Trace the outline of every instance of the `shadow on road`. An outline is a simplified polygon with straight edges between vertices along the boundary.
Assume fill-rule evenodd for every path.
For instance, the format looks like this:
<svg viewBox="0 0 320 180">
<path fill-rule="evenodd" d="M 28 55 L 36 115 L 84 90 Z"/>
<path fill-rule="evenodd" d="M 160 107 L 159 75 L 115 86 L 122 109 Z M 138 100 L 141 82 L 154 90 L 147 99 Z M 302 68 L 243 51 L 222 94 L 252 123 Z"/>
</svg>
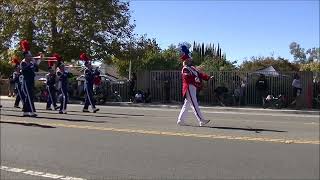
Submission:
<svg viewBox="0 0 320 180">
<path fill-rule="evenodd" d="M 132 114 L 118 113 L 113 113 L 101 112 L 101 109 L 98 113 L 98 114 L 102 114 L 117 115 L 132 116 L 136 116 L 141 117 L 146 115 L 138 114 Z M 70 112 L 77 112 L 78 113 L 82 111 L 67 111 Z M 87 115 L 90 116 L 92 115 Z M 104 115 L 103 117 L 105 117 Z"/>
<path fill-rule="evenodd" d="M 231 127 L 217 126 L 208 126 L 207 128 L 223 129 L 232 130 L 238 130 L 249 131 L 253 131 L 257 133 L 264 132 L 262 131 L 269 132 L 286 132 L 288 131 L 276 130 L 269 129 L 255 128 L 250 128 L 252 127 L 244 128 Z"/>
<path fill-rule="evenodd" d="M 39 117 L 35 117 L 35 119 L 48 119 L 62 121 L 78 122 L 84 122 L 99 123 L 106 123 L 109 121 L 99 121 L 83 120 L 71 119 L 56 117 L 45 117 L 37 116 Z M 5 114 L 2 113 L 1 115 L 4 116 L 22 117 L 21 115 Z"/>
<path fill-rule="evenodd" d="M 95 113 L 85 114 L 84 112 L 80 111 L 68 111 L 68 113 L 70 112 L 74 112 L 71 114 L 64 114 L 67 115 L 76 115 L 83 116 L 98 117 L 102 117 L 115 118 L 119 118 L 121 117 L 107 116 L 102 114 L 113 115 L 118 115 L 129 116 L 133 116 L 142 117 L 146 115 L 136 114 L 132 114 L 116 113 L 107 113 L 99 111 L 100 112 L 93 114 Z M 54 114 L 58 114 L 57 112 L 53 111 L 49 111 L 45 109 L 39 108 L 41 109 L 37 109 L 37 110 L 41 110 L 41 113 Z M 4 109 L 6 111 L 21 112 L 21 108 L 20 111 L 18 108 L 17 110 L 10 108 L 1 108 Z M 75 113 L 80 113 L 78 114 L 73 114 Z M 101 114 L 101 116 L 98 115 Z"/>
<path fill-rule="evenodd" d="M 47 125 L 43 125 L 35 123 L 30 123 L 18 122 L 14 122 L 0 121 L 0 123 L 9 124 L 13 124 L 27 126 L 35 127 L 48 128 L 55 128 L 57 127 Z"/>
<path fill-rule="evenodd" d="M 65 115 L 77 115 L 82 116 L 97 117 L 101 117 L 116 118 L 120 118 L 122 117 L 117 117 L 104 115 L 104 114 L 115 115 L 133 116 L 141 116 L 139 115 L 135 115 L 123 114 L 107 113 L 101 113 L 99 110 L 99 113 L 95 113 L 85 114 L 84 112 L 78 111 L 68 111 L 68 114 Z M 55 112 L 49 111 L 42 109 L 38 109 L 41 110 L 41 113 L 54 114 L 58 114 Z M 102 115 L 99 115 L 100 114 Z"/>
<path fill-rule="evenodd" d="M 256 133 L 265 132 L 287 132 L 289 131 L 277 130 L 270 129 L 254 128 L 249 127 L 245 128 L 239 127 L 234 127 L 218 126 L 203 126 L 200 128 L 208 128 L 217 129 L 234 130 L 251 131 Z M 188 125 L 184 125 L 187 126 L 194 127 L 198 127 L 200 126 Z"/>
<path fill-rule="evenodd" d="M 64 115 L 75 116 L 83 116 L 103 118 L 105 117 L 108 118 L 121 118 L 119 117 L 109 116 L 101 115 L 101 116 L 93 114 L 94 113 L 90 114 L 84 114 L 83 112 L 75 111 L 68 111 L 68 114 L 64 114 Z M 55 114 L 57 115 L 58 113 L 54 111 L 46 111 L 39 109 L 36 110 L 42 110 L 40 111 L 39 112 L 47 114 Z M 71 112 L 77 112 L 75 113 L 69 113 Z M 76 114 L 77 113 L 79 114 Z"/>
</svg>

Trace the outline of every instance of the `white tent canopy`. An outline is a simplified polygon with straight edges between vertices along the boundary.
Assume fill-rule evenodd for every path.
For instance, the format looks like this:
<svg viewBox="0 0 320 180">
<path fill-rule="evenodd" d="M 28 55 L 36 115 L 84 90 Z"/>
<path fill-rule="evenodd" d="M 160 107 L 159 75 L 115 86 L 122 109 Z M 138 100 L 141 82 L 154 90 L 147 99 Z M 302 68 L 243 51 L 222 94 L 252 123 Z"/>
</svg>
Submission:
<svg viewBox="0 0 320 180">
<path fill-rule="evenodd" d="M 273 66 L 269 66 L 269 67 L 259 70 L 255 72 L 252 73 L 255 74 L 262 74 L 266 76 L 279 76 L 280 74 L 275 70 Z"/>
</svg>

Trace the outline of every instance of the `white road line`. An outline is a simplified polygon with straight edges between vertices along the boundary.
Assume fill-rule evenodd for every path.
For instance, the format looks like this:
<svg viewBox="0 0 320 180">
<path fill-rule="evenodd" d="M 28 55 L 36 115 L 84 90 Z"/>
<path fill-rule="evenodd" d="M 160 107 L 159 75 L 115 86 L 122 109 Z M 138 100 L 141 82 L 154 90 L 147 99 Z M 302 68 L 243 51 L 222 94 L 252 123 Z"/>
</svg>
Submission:
<svg viewBox="0 0 320 180">
<path fill-rule="evenodd" d="M 1 170 L 9 172 L 19 173 L 29 175 L 41 177 L 44 177 L 52 179 L 67 180 L 85 180 L 87 179 L 81 178 L 68 176 L 55 174 L 50 173 L 46 172 L 36 171 L 23 169 L 19 168 L 15 168 L 1 165 L 0 167 L 0 171 Z"/>
</svg>

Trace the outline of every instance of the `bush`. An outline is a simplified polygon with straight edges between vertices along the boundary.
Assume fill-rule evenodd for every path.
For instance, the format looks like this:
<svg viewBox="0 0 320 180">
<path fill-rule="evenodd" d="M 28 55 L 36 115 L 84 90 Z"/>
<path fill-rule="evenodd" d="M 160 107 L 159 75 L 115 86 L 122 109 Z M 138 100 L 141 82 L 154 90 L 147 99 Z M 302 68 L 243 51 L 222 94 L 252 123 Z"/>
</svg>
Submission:
<svg viewBox="0 0 320 180">
<path fill-rule="evenodd" d="M 300 67 L 300 71 L 307 71 L 320 72 L 320 62 L 311 62 L 307 64 L 301 64 Z"/>
</svg>

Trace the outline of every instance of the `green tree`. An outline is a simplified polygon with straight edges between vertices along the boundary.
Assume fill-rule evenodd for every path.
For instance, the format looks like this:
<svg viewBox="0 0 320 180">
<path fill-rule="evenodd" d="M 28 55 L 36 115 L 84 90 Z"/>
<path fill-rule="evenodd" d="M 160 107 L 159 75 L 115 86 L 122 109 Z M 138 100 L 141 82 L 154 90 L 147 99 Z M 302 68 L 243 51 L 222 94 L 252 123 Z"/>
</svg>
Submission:
<svg viewBox="0 0 320 180">
<path fill-rule="evenodd" d="M 311 48 L 307 50 L 306 53 L 308 56 L 308 57 L 307 61 L 310 62 L 319 62 L 320 60 L 320 48 Z"/>
<path fill-rule="evenodd" d="M 290 51 L 290 52 L 293 56 L 295 61 L 298 63 L 303 63 L 301 64 L 309 63 L 315 61 L 319 61 L 320 59 L 320 48 L 316 48 L 316 47 L 305 50 L 305 49 L 300 47 L 300 44 L 296 43 L 298 42 L 293 42 L 289 45 Z"/>
<path fill-rule="evenodd" d="M 10 64 L 8 63 L 10 62 L 4 61 L 0 61 L 0 68 L 1 76 L 3 76 L 3 78 L 8 78 L 10 76 L 14 69 L 12 65 Z"/>
<path fill-rule="evenodd" d="M 168 70 L 179 70 L 181 68 L 182 64 L 182 63 L 179 59 L 179 53 L 176 46 L 174 45 L 170 45 L 169 47 L 161 52 L 163 61 L 163 65 L 164 65 L 163 69 Z"/>
<path fill-rule="evenodd" d="M 274 57 L 265 57 L 261 56 L 259 57 L 252 57 L 250 58 L 252 59 L 243 61 L 243 62 L 240 66 L 240 70 L 245 71 L 256 71 L 267 67 L 272 66 L 279 71 L 284 71 L 282 72 L 289 71 L 298 71 L 299 69 L 299 65 L 294 63 L 289 62 L 289 60 L 279 57 L 275 59 Z"/>
<path fill-rule="evenodd" d="M 210 57 L 208 56 L 200 66 L 202 66 L 203 67 L 205 72 L 210 73 L 210 72 L 223 71 L 231 71 L 236 69 L 236 61 L 232 62 L 229 61 L 225 58 L 219 59 L 221 58 L 214 57 Z"/>
<path fill-rule="evenodd" d="M 140 70 L 147 70 L 154 69 L 151 67 L 155 66 L 150 61 L 158 56 L 160 57 L 161 55 L 161 50 L 157 43 L 155 39 L 151 39 L 146 37 L 146 35 L 143 35 L 139 37 L 132 37 L 128 43 L 124 44 L 122 50 L 117 53 L 119 55 L 115 56 L 112 60 L 112 63 L 116 66 L 118 70 L 120 75 L 126 76 L 128 75 L 128 71 L 130 60 L 132 64 L 132 72 L 136 72 Z"/>
<path fill-rule="evenodd" d="M 119 73 L 123 76 L 127 76 L 128 74 L 129 63 L 131 59 L 132 65 L 132 70 L 133 72 L 153 70 L 176 70 L 181 69 L 182 63 L 179 59 L 179 53 L 177 47 L 174 45 L 170 45 L 166 50 L 161 50 L 155 39 L 146 38 L 146 34 L 142 36 L 131 40 L 131 41 L 122 52 L 122 58 L 113 58 L 113 63 L 117 68 Z"/>
<path fill-rule="evenodd" d="M 110 59 L 110 55 L 119 51 L 124 43 L 132 36 L 132 31 L 134 27 L 130 22 L 129 3 L 119 0 L 106 1 L 104 0 L 46 0 L 38 1 L 16 0 L 3 0 L 0 5 L 0 28 L 1 50 L 8 50 L 13 44 L 22 39 L 26 39 L 30 41 L 32 46 L 32 53 L 36 53 L 40 50 L 44 50 L 48 53 L 58 52 L 63 56 L 65 60 L 78 59 L 80 52 L 86 52 L 95 60 L 99 60 Z"/>
<path fill-rule="evenodd" d="M 222 51 L 219 44 L 218 45 L 216 50 L 214 44 L 204 45 L 204 43 L 201 44 L 199 43 L 194 42 L 193 45 L 192 54 L 192 58 L 195 65 L 199 65 L 209 58 L 209 59 L 213 59 L 217 61 L 218 61 L 224 58 L 225 54 L 222 54 Z"/>
<path fill-rule="evenodd" d="M 305 64 L 301 64 L 300 67 L 300 71 L 307 71 L 320 72 L 320 62 L 314 62 L 316 61 Z"/>
</svg>

